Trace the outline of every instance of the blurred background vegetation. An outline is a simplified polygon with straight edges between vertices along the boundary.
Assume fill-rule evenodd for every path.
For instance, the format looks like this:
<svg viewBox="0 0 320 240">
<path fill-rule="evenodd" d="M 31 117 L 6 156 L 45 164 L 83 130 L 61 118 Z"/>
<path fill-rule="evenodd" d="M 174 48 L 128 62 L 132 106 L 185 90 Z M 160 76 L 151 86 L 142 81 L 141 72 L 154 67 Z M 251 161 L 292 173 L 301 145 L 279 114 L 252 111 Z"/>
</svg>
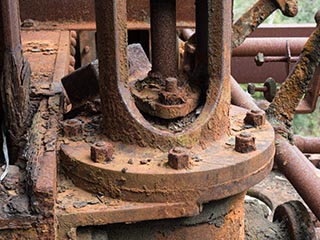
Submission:
<svg viewBox="0 0 320 240">
<path fill-rule="evenodd" d="M 315 23 L 314 18 L 315 13 L 320 9 L 320 0 L 299 0 L 298 3 L 299 7 L 299 11 L 296 17 L 292 18 L 286 17 L 279 11 L 274 12 L 264 23 L 269 24 L 298 24 Z M 294 133 L 299 134 L 305 136 L 315 136 L 320 137 L 320 100 L 318 100 L 317 106 L 315 110 L 312 114 L 296 114 L 293 123 L 293 127 Z M 247 1 L 239 0 L 234 0 L 234 20 L 238 19 L 241 15 L 249 9 L 257 0 L 245 0 Z"/>
</svg>

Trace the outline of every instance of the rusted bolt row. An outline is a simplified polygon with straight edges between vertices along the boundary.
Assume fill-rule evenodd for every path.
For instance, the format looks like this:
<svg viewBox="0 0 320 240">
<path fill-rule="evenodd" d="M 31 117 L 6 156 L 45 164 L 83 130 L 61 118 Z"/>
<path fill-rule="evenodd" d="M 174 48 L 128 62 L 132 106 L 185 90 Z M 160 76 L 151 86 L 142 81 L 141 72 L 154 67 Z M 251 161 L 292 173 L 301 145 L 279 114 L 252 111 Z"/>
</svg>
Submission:
<svg viewBox="0 0 320 240">
<path fill-rule="evenodd" d="M 170 167 L 177 170 L 189 168 L 190 166 L 190 155 L 186 148 L 176 147 L 171 149 L 170 148 L 168 155 L 168 163 Z"/>
<path fill-rule="evenodd" d="M 75 31 L 71 31 L 70 34 L 70 52 L 69 69 L 69 73 L 73 72 L 75 69 L 75 62 L 76 64 L 75 57 L 76 53 L 77 39 L 77 32 Z"/>
<path fill-rule="evenodd" d="M 235 141 L 235 150 L 240 153 L 248 153 L 256 150 L 255 139 L 255 138 L 251 133 L 245 132 L 243 132 L 236 136 Z"/>
<path fill-rule="evenodd" d="M 112 144 L 108 142 L 104 141 L 97 141 L 99 142 L 95 142 L 91 147 L 91 159 L 95 162 L 99 163 L 103 163 L 109 161 L 111 161 L 114 153 L 114 148 Z"/>
<path fill-rule="evenodd" d="M 81 136 L 83 131 L 82 130 L 82 121 L 81 121 L 78 119 L 68 119 L 62 123 L 63 127 L 63 132 L 65 137 L 74 137 Z"/>
<path fill-rule="evenodd" d="M 265 124 L 266 120 L 266 113 L 264 111 L 260 110 L 250 110 L 252 111 L 248 111 L 244 120 L 244 123 L 248 125 L 251 125 L 255 127 L 262 126 Z"/>
</svg>

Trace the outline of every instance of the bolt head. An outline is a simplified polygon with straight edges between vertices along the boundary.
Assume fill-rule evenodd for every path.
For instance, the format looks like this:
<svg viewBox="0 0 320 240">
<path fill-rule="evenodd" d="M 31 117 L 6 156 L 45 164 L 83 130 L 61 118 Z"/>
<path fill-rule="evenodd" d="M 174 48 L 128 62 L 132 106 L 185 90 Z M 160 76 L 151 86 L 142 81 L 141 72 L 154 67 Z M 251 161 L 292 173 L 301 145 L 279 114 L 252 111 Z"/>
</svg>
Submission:
<svg viewBox="0 0 320 240">
<path fill-rule="evenodd" d="M 248 153 L 256 150 L 255 139 L 255 137 L 251 134 L 247 132 L 243 132 L 236 136 L 235 143 L 235 150 L 240 153 Z"/>
<path fill-rule="evenodd" d="M 190 155 L 187 149 L 179 147 L 175 147 L 175 148 L 169 150 L 168 157 L 168 163 L 170 167 L 177 170 L 189 168 L 190 166 Z"/>
<path fill-rule="evenodd" d="M 244 123 L 247 125 L 251 125 L 255 127 L 261 126 L 265 125 L 266 119 L 266 113 L 264 111 L 250 110 L 252 111 L 248 111 L 244 120 Z"/>
<path fill-rule="evenodd" d="M 256 90 L 255 92 L 256 86 L 252 83 L 248 83 L 247 88 L 248 93 L 252 95 L 256 92 Z"/>
<path fill-rule="evenodd" d="M 262 66 L 264 63 L 264 54 L 260 52 L 256 55 L 255 60 L 257 66 Z"/>
<path fill-rule="evenodd" d="M 63 132 L 65 137 L 74 137 L 81 136 L 82 134 L 82 121 L 81 121 L 78 119 L 68 119 L 62 123 L 63 127 Z"/>
<path fill-rule="evenodd" d="M 95 142 L 91 147 L 91 159 L 95 162 L 102 163 L 107 161 L 111 161 L 114 153 L 114 148 L 112 144 L 108 142 L 102 141 L 98 141 L 100 142 Z"/>
<path fill-rule="evenodd" d="M 166 78 L 166 91 L 169 92 L 175 92 L 177 91 L 178 83 L 177 79 L 173 77 L 168 77 L 170 78 Z"/>
</svg>

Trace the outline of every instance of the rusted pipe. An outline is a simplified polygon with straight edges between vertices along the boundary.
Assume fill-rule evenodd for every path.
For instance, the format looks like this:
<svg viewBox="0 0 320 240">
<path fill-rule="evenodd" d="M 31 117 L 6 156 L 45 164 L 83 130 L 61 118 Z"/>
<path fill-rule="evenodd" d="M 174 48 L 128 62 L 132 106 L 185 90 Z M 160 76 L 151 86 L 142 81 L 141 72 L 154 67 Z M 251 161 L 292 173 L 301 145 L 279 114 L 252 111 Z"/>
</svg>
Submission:
<svg viewBox="0 0 320 240">
<path fill-rule="evenodd" d="M 171 77 L 176 77 L 178 65 L 176 37 L 176 0 L 150 0 L 151 33 L 152 60 L 152 71 L 155 72 L 161 73 L 164 78 Z"/>
<path fill-rule="evenodd" d="M 320 153 L 320 138 L 314 137 L 305 137 L 297 135 L 295 135 L 293 139 L 294 141 L 295 146 L 302 152 L 305 153 Z"/>
<path fill-rule="evenodd" d="M 320 219 L 320 182 L 319 178 L 316 173 L 316 169 L 297 147 L 292 145 L 284 138 L 278 134 L 276 136 L 277 145 L 276 143 L 276 149 L 275 162 L 280 170 L 284 174 L 294 187 L 309 207 L 311 211 L 315 214 L 318 219 Z"/>
<path fill-rule="evenodd" d="M 234 49 L 233 48 L 232 57 L 242 56 L 240 57 L 249 56 L 254 56 L 258 54 L 256 53 L 262 52 L 266 56 L 286 56 L 286 45 L 288 44 L 290 48 L 291 54 L 293 56 L 298 56 L 303 49 L 305 43 L 307 42 L 308 38 L 301 37 L 289 38 L 278 38 L 274 37 L 266 38 L 248 38 L 244 41 L 242 45 Z"/>
<path fill-rule="evenodd" d="M 252 97 L 248 94 L 244 92 L 244 91 L 233 77 L 231 75 L 231 101 L 234 105 L 245 108 L 249 110 L 261 110 L 255 103 Z"/>
<path fill-rule="evenodd" d="M 302 98 L 308 89 L 309 83 L 316 69 L 319 64 L 320 58 L 320 30 L 318 22 L 318 27 L 315 29 L 306 43 L 299 57 L 299 59 L 291 73 L 286 80 L 281 86 L 274 99 L 269 106 L 267 110 L 268 117 L 270 122 L 272 122 L 274 126 L 281 125 L 287 128 L 291 127 L 291 122 L 293 118 L 295 111 L 299 104 Z M 317 15 L 320 13 L 318 11 Z"/>
<path fill-rule="evenodd" d="M 241 45 L 246 38 L 269 16 L 276 10 L 280 9 L 285 16 L 292 17 L 296 15 L 298 11 L 297 0 L 259 0 L 245 13 L 234 23 L 233 28 L 232 44 L 232 48 L 235 48 Z"/>
</svg>

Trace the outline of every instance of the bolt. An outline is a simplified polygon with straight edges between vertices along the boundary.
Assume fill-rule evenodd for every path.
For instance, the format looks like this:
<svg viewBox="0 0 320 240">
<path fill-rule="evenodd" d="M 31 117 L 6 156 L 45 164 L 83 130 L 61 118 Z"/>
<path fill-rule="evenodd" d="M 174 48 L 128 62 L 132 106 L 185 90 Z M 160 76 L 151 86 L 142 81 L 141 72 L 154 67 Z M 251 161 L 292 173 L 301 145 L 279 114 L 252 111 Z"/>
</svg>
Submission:
<svg viewBox="0 0 320 240">
<path fill-rule="evenodd" d="M 247 87 L 247 89 L 248 93 L 252 95 L 256 92 L 264 92 L 268 91 L 267 87 L 263 86 L 264 87 L 258 87 L 253 84 L 254 83 L 249 83 Z"/>
<path fill-rule="evenodd" d="M 102 141 L 97 141 L 99 142 L 95 142 L 92 146 L 91 144 L 91 159 L 95 162 L 102 163 L 107 161 L 111 161 L 113 157 L 114 152 L 114 148 L 112 144 L 108 142 Z"/>
<path fill-rule="evenodd" d="M 240 153 L 248 153 L 252 151 L 255 151 L 256 149 L 255 141 L 255 137 L 250 134 L 251 133 L 245 132 L 243 132 L 236 136 L 235 141 L 235 150 Z"/>
<path fill-rule="evenodd" d="M 261 126 L 265 125 L 266 119 L 266 115 L 264 111 L 260 110 L 250 110 L 252 111 L 248 111 L 244 120 L 244 123 L 250 125 L 255 126 L 253 127 Z"/>
<path fill-rule="evenodd" d="M 65 121 L 64 121 L 62 125 L 63 125 L 63 130 L 64 136 L 68 137 L 72 137 L 81 136 L 82 134 L 82 122 L 78 119 L 69 119 Z"/>
<path fill-rule="evenodd" d="M 164 89 L 168 92 L 176 92 L 177 90 L 177 79 L 172 77 L 168 77 L 170 78 L 166 78 L 166 89 Z"/>
<path fill-rule="evenodd" d="M 175 148 L 169 150 L 168 157 L 168 163 L 171 168 L 178 170 L 185 168 L 189 168 L 190 166 L 190 156 L 187 150 L 183 148 L 179 147 L 175 147 Z"/>
<path fill-rule="evenodd" d="M 260 52 L 255 56 L 255 61 L 257 66 L 262 66 L 264 63 L 264 54 Z"/>
</svg>

